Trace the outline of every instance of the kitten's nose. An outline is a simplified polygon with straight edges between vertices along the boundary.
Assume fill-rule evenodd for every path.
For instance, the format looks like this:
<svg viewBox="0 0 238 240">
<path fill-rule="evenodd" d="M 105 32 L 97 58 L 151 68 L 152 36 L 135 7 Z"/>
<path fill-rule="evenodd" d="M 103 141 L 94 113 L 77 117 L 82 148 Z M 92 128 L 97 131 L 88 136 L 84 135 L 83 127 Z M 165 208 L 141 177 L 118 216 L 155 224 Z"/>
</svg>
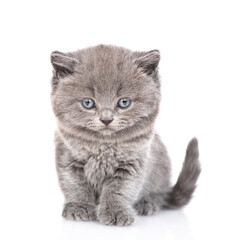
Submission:
<svg viewBox="0 0 238 240">
<path fill-rule="evenodd" d="M 106 125 L 106 126 L 110 124 L 113 120 L 113 112 L 112 110 L 108 108 L 105 108 L 101 110 L 99 114 L 100 118 L 100 121 Z"/>
<path fill-rule="evenodd" d="M 106 126 L 109 125 L 113 120 L 114 119 L 106 120 L 100 119 L 102 123 L 103 122 Z"/>
</svg>

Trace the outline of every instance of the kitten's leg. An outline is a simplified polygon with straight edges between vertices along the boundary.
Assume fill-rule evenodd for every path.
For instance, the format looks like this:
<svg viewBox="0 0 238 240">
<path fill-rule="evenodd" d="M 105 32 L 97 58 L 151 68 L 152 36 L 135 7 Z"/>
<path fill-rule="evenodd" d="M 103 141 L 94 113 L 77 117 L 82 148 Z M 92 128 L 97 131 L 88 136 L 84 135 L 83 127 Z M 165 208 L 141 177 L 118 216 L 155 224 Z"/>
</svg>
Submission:
<svg viewBox="0 0 238 240">
<path fill-rule="evenodd" d="M 94 190 L 91 185 L 89 185 L 84 176 L 83 164 L 82 166 L 77 160 L 74 159 L 68 149 L 64 147 L 63 143 L 58 143 L 56 150 L 56 163 L 58 176 L 61 189 L 65 197 L 65 203 L 62 215 L 64 217 L 67 219 L 76 220 L 84 220 L 84 221 L 96 219 L 95 200 L 95 195 Z"/>
<path fill-rule="evenodd" d="M 170 160 L 166 148 L 162 142 L 157 134 L 154 137 L 151 147 L 150 161 L 148 161 L 147 169 L 149 170 L 149 174 L 148 174 L 144 185 L 144 189 L 143 193 L 138 200 L 134 206 L 135 210 L 137 211 L 138 215 L 151 215 L 156 213 L 162 208 L 163 208 L 169 192 L 171 188 L 170 179 Z"/>
<path fill-rule="evenodd" d="M 99 221 L 107 225 L 129 225 L 133 223 L 135 219 L 136 213 L 133 207 L 132 207 L 134 203 L 137 199 L 142 186 L 141 179 L 142 181 L 142 175 L 140 178 L 137 172 L 135 175 L 131 174 L 124 174 L 128 171 L 124 169 L 120 169 L 116 174 L 116 176 L 106 180 L 104 183 L 100 199 L 100 203 L 97 210 L 97 216 Z"/>
<path fill-rule="evenodd" d="M 76 220 L 81 220 L 85 221 L 90 220 L 95 220 L 96 218 L 95 199 L 95 194 L 93 189 L 85 180 L 83 174 L 83 170 L 79 168 L 76 173 L 70 172 L 73 170 L 68 170 L 66 174 L 63 175 L 68 175 L 62 181 L 61 187 L 64 193 L 65 197 L 65 203 L 62 215 L 64 217 L 67 219 Z"/>
</svg>

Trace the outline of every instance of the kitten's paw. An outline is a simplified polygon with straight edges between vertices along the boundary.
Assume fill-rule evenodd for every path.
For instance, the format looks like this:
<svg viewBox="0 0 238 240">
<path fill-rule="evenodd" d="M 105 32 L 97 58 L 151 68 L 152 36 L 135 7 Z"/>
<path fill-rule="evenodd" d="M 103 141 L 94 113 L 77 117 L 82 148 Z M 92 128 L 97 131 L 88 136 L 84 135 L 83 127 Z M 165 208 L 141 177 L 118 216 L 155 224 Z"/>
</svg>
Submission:
<svg viewBox="0 0 238 240">
<path fill-rule="evenodd" d="M 97 214 L 98 218 L 98 220 L 102 223 L 106 225 L 113 225 L 124 226 L 131 225 L 135 220 L 135 213 L 133 209 L 128 208 L 124 208 L 120 206 L 116 206 L 112 208 L 108 207 L 99 207 Z"/>
<path fill-rule="evenodd" d="M 66 218 L 66 219 L 79 221 L 81 220 L 85 221 L 94 220 L 96 219 L 96 212 L 95 207 L 94 205 L 78 203 L 70 202 L 64 205 L 64 210 L 63 208 L 62 216 Z"/>
<path fill-rule="evenodd" d="M 134 206 L 135 209 L 138 215 L 142 215 L 146 216 L 148 215 L 152 215 L 158 212 L 160 209 L 157 203 L 153 202 L 154 201 L 149 199 L 143 198 L 137 202 Z"/>
</svg>

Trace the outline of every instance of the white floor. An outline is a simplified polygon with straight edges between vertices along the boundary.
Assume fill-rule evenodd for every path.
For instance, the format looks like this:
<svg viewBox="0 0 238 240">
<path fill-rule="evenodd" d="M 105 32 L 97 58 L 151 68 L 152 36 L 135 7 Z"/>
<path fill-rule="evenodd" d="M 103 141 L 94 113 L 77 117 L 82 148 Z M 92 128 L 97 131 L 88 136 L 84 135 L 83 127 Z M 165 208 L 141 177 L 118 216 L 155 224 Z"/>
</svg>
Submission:
<svg viewBox="0 0 238 240">
<path fill-rule="evenodd" d="M 139 217 L 137 222 L 133 226 L 127 227 L 111 227 L 102 225 L 96 222 L 73 222 L 62 219 L 60 215 L 60 205 L 51 200 L 47 203 L 32 202 L 18 205 L 20 201 L 15 200 L 14 212 L 9 209 L 3 209 L 3 214 L 4 220 L 1 225 L 0 239 L 63 239 L 68 240 L 75 239 L 113 239 L 117 240 L 126 239 L 179 239 L 183 240 L 218 239 L 237 239 L 237 213 L 233 212 L 231 208 L 224 206 L 222 207 L 217 205 L 209 206 L 204 206 L 199 203 L 198 197 L 192 204 L 183 210 L 175 211 L 164 211 L 156 216 L 146 217 Z"/>
</svg>

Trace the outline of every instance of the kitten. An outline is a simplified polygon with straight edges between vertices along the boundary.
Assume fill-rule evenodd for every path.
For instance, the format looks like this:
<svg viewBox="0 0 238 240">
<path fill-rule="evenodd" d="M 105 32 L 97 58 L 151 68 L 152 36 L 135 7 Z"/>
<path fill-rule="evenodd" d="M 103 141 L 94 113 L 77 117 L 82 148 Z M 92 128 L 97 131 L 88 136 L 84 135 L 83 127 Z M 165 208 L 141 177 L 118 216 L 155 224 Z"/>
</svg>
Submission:
<svg viewBox="0 0 238 240">
<path fill-rule="evenodd" d="M 53 66 L 52 91 L 51 97 L 53 109 L 58 123 L 58 129 L 55 134 L 56 152 L 56 165 L 60 186 L 65 197 L 65 203 L 62 216 L 67 219 L 78 220 L 98 220 L 105 225 L 129 225 L 134 222 L 136 215 L 151 215 L 164 208 L 178 208 L 188 203 L 195 188 L 196 182 L 200 172 L 200 165 L 198 159 L 198 143 L 196 139 L 191 140 L 188 145 L 184 165 L 176 184 L 172 187 L 170 181 L 170 161 L 166 149 L 159 136 L 154 130 L 155 119 L 159 111 L 160 95 L 160 82 L 158 72 L 158 65 L 160 58 L 159 50 L 154 50 L 147 52 L 133 52 L 126 49 L 113 46 L 99 45 L 70 53 L 52 52 L 51 61 Z"/>
</svg>

